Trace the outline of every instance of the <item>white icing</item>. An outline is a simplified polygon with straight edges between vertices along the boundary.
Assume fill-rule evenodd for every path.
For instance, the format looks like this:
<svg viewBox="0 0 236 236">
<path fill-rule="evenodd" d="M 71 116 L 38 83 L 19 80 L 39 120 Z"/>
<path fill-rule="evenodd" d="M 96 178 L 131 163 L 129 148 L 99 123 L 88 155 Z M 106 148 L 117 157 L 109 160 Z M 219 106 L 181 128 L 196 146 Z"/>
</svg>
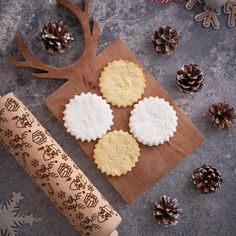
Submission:
<svg viewBox="0 0 236 236">
<path fill-rule="evenodd" d="M 102 97 L 95 94 L 87 93 L 82 93 L 81 95 L 77 95 L 66 105 L 66 109 L 63 111 L 64 115 L 63 120 L 65 121 L 64 125 L 69 133 L 82 141 L 88 141 L 95 140 L 102 137 L 110 128 L 113 124 L 113 118 L 112 111 L 110 107 L 107 103 Z"/>
<path fill-rule="evenodd" d="M 130 130 L 139 142 L 150 146 L 162 144 L 166 141 L 169 141 L 170 137 L 172 137 L 176 131 L 177 122 L 177 118 L 176 113 L 171 105 L 163 99 L 156 97 L 148 97 L 150 98 L 145 98 L 135 105 L 133 110 L 131 111 L 131 115 L 129 123 Z"/>
</svg>

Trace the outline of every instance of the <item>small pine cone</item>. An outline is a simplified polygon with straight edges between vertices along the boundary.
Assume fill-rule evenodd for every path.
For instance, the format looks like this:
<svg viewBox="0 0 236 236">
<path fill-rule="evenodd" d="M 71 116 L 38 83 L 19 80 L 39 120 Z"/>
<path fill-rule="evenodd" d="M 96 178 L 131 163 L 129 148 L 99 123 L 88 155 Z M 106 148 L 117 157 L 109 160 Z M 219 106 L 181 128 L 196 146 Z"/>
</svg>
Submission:
<svg viewBox="0 0 236 236">
<path fill-rule="evenodd" d="M 182 92 L 190 94 L 196 92 L 198 92 L 202 87 L 204 83 L 204 79 L 201 71 L 198 66 L 199 65 L 194 64 L 190 64 L 188 65 L 184 65 L 177 71 L 176 80 L 176 84 L 177 86 Z"/>
<path fill-rule="evenodd" d="M 74 39 L 68 31 L 67 26 L 62 22 L 54 21 L 50 21 L 46 23 L 41 30 L 41 35 L 40 33 L 42 43 L 47 51 L 52 52 L 50 53 L 57 52 L 64 52 L 64 49 L 68 47 L 69 47 L 69 45 L 70 41 L 74 40 Z"/>
<path fill-rule="evenodd" d="M 177 30 L 173 29 L 169 26 L 168 25 L 166 26 L 160 26 L 155 32 L 152 36 L 152 41 L 155 49 L 158 54 L 164 55 L 168 55 L 175 51 L 179 44 L 179 40 L 178 38 L 179 34 Z"/>
<path fill-rule="evenodd" d="M 167 197 L 166 195 L 163 195 L 160 199 L 155 205 L 155 208 L 153 212 L 153 215 L 157 220 L 159 224 L 170 225 L 174 225 L 178 223 L 178 218 L 180 214 L 181 210 L 178 205 L 178 202 L 176 198 L 172 199 L 171 197 Z"/>
<path fill-rule="evenodd" d="M 202 166 L 198 168 L 193 172 L 192 179 L 193 183 L 198 190 L 203 193 L 210 193 L 215 192 L 216 189 L 220 186 L 223 181 L 222 177 L 219 171 L 215 168 L 214 168 L 210 165 L 202 165 Z"/>
<path fill-rule="evenodd" d="M 234 108 L 229 105 L 229 104 L 225 102 L 223 103 L 212 104 L 209 108 L 210 118 L 213 124 L 218 128 L 224 129 L 228 130 L 233 124 L 236 117 L 236 116 L 234 113 Z"/>
</svg>

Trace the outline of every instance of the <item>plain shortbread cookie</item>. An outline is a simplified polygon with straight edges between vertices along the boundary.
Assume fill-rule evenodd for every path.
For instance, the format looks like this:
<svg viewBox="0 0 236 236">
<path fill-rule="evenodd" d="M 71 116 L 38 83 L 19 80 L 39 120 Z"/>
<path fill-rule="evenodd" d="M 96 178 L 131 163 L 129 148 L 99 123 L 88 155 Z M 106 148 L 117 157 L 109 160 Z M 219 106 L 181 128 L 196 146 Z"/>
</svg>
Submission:
<svg viewBox="0 0 236 236">
<path fill-rule="evenodd" d="M 133 168 L 138 160 L 139 154 L 140 156 L 140 151 L 138 143 L 134 137 L 130 134 L 121 130 L 116 130 L 107 134 L 100 139 L 96 145 L 94 151 L 94 161 L 97 165 L 98 169 L 100 169 L 102 173 L 113 176 L 119 176 L 125 174 Z"/>
<path fill-rule="evenodd" d="M 145 85 L 145 81 L 144 74 L 141 68 L 136 64 L 132 62 L 125 60 L 119 59 L 121 60 L 115 60 L 107 65 L 103 70 L 100 77 L 99 82 L 100 91 L 104 98 L 110 103 L 114 106 L 121 107 L 125 107 L 130 106 L 141 98 L 142 94 L 144 93 Z"/>
<path fill-rule="evenodd" d="M 130 130 L 140 143 L 150 146 L 162 144 L 167 141 L 173 136 L 176 131 L 177 123 L 177 119 L 176 113 L 171 105 L 162 98 L 154 97 L 148 97 L 150 98 L 145 98 L 135 105 L 133 111 L 132 109 L 129 124 Z"/>
<path fill-rule="evenodd" d="M 69 133 L 82 141 L 88 141 L 95 140 L 102 137 L 110 128 L 113 124 L 113 118 L 112 111 L 109 104 L 100 96 L 95 95 L 97 94 L 85 93 L 80 94 L 82 95 L 77 95 L 66 105 L 66 109 L 63 111 L 64 115 L 63 120 L 65 121 L 64 125 Z"/>
</svg>

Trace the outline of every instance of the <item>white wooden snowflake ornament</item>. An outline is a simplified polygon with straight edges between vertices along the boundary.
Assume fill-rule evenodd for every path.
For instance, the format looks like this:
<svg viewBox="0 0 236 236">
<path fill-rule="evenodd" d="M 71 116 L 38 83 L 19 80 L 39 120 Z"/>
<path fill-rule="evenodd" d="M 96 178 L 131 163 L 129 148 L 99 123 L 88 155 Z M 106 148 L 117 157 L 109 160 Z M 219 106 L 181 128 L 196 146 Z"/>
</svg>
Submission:
<svg viewBox="0 0 236 236">
<path fill-rule="evenodd" d="M 35 218 L 34 219 L 33 214 L 27 215 L 21 214 L 23 213 L 18 212 L 20 202 L 23 198 L 20 191 L 17 193 L 13 192 L 12 195 L 12 199 L 4 203 L 0 201 L 0 235 L 15 236 L 18 234 L 18 228 L 24 224 L 28 224 L 32 226 L 34 222 L 38 222 L 42 220 L 39 218 Z"/>
<path fill-rule="evenodd" d="M 217 16 L 220 15 L 222 6 L 224 6 L 224 13 L 229 15 L 228 16 L 228 25 L 229 27 L 233 27 L 235 26 L 236 16 L 236 0 L 189 0 L 186 5 L 186 9 L 191 10 L 198 2 L 201 3 L 205 4 L 204 7 L 204 12 L 201 13 L 195 16 L 195 20 L 198 22 L 203 20 L 203 25 L 204 27 L 208 27 L 211 25 L 214 29 L 218 29 L 220 28 L 220 24 L 218 19 Z"/>
</svg>

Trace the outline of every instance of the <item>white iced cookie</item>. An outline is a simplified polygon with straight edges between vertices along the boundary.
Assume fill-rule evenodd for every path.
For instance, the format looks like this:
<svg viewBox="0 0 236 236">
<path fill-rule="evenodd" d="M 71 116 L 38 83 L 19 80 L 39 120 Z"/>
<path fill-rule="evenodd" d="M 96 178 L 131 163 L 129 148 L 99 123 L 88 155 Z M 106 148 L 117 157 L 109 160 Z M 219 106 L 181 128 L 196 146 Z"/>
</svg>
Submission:
<svg viewBox="0 0 236 236">
<path fill-rule="evenodd" d="M 133 111 L 132 109 L 129 122 L 130 130 L 138 141 L 143 144 L 150 146 L 162 144 L 167 141 L 173 136 L 176 131 L 177 122 L 177 118 L 176 113 L 171 105 L 163 99 L 156 97 L 148 97 L 150 98 L 145 98 L 135 105 Z"/>
<path fill-rule="evenodd" d="M 76 95 L 66 106 L 66 110 L 65 108 L 64 113 L 63 121 L 64 119 L 64 125 L 69 133 L 82 141 L 88 141 L 95 140 L 102 137 L 110 128 L 113 124 L 113 118 L 112 111 L 110 107 L 107 103 L 102 97 L 95 94 L 87 93 L 82 93 L 81 95 Z"/>
</svg>

